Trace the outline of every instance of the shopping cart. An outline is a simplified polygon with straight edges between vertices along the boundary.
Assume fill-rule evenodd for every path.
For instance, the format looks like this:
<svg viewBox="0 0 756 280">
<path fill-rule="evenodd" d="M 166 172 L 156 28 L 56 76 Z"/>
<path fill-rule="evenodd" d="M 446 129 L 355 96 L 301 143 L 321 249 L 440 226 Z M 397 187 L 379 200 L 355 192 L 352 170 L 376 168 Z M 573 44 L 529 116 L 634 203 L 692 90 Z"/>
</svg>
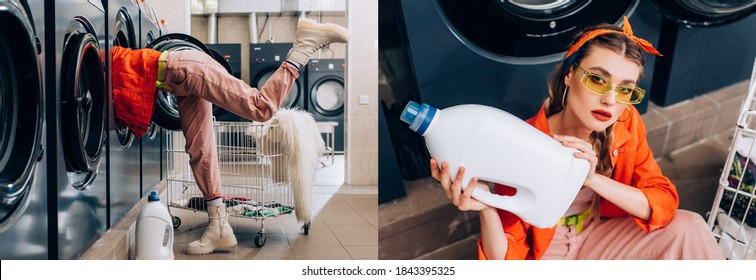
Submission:
<svg viewBox="0 0 756 280">
<path fill-rule="evenodd" d="M 295 199 L 286 159 L 286 152 L 280 134 L 271 132 L 277 128 L 277 124 L 245 122 L 223 122 L 213 121 L 217 147 L 223 199 L 230 216 L 253 219 L 262 223 L 254 242 L 257 247 L 262 247 L 266 241 L 264 221 L 268 218 L 295 212 Z M 185 140 L 181 132 L 172 132 L 167 134 L 167 166 L 166 187 L 168 207 L 198 211 L 206 211 L 207 207 L 189 165 L 189 155 L 184 151 Z M 178 228 L 182 220 L 171 213 L 174 228 Z M 302 227 L 306 236 L 309 232 L 310 222 L 308 219 Z"/>
<path fill-rule="evenodd" d="M 715 200 L 708 218 L 708 224 L 725 256 L 729 259 L 756 259 L 756 200 L 754 195 L 756 188 L 756 134 L 756 63 L 755 61 L 747 97 L 742 105 L 727 159 L 721 175 Z"/>
</svg>

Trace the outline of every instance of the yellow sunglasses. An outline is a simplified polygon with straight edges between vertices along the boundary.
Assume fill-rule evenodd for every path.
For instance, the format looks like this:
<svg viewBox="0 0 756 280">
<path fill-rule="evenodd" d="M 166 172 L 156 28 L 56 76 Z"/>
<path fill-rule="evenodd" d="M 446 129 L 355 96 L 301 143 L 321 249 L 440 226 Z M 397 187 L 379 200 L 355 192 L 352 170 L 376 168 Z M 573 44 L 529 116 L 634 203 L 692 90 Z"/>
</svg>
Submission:
<svg viewBox="0 0 756 280">
<path fill-rule="evenodd" d="M 624 85 L 617 86 L 613 88 L 611 82 L 606 78 L 598 74 L 590 72 L 582 68 L 577 63 L 575 64 L 576 70 L 576 74 L 583 85 L 591 91 L 599 95 L 603 95 L 614 89 L 617 94 L 616 97 L 617 101 L 626 104 L 637 104 L 641 103 L 646 91 L 636 86 Z"/>
</svg>

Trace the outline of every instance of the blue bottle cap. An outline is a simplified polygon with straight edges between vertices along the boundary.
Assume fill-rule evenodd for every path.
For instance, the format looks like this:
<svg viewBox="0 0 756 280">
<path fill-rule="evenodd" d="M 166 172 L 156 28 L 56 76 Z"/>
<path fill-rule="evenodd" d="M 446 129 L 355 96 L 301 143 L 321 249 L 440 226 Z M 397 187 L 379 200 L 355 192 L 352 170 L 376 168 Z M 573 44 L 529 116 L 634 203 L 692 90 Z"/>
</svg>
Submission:
<svg viewBox="0 0 756 280">
<path fill-rule="evenodd" d="M 148 198 L 148 202 L 159 201 L 160 201 L 160 198 L 158 192 L 156 190 L 152 190 L 149 195 Z"/>
<path fill-rule="evenodd" d="M 409 101 L 399 118 L 404 122 L 410 125 L 409 128 L 414 131 L 422 135 L 424 134 L 426 130 L 429 126 L 436 114 L 437 109 L 427 104 L 420 105 L 413 101 Z"/>
<path fill-rule="evenodd" d="M 409 101 L 402 113 L 400 117 L 401 120 L 406 123 L 411 125 L 419 113 L 420 108 L 419 104 L 413 101 Z"/>
</svg>

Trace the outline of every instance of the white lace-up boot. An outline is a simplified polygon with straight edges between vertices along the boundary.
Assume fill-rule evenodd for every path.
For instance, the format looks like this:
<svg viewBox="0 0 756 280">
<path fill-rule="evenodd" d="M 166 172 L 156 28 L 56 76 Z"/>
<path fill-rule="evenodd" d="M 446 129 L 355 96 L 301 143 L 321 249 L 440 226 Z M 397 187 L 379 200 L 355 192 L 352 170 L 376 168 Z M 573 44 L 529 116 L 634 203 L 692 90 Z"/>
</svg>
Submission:
<svg viewBox="0 0 756 280">
<path fill-rule="evenodd" d="M 349 38 L 349 31 L 345 28 L 336 24 L 326 23 L 318 23 L 312 19 L 300 18 L 297 25 L 297 28 L 295 44 L 288 54 L 286 59 L 297 63 L 301 67 L 306 65 L 311 55 L 318 50 L 326 47 L 332 43 L 346 43 Z"/>
<path fill-rule="evenodd" d="M 200 239 L 192 242 L 187 245 L 186 253 L 189 255 L 204 255 L 212 253 L 216 249 L 220 249 L 232 247 L 236 245 L 237 241 L 232 228 L 228 221 L 228 214 L 224 205 L 220 206 L 209 206 L 208 209 L 209 224 L 207 228 Z"/>
</svg>

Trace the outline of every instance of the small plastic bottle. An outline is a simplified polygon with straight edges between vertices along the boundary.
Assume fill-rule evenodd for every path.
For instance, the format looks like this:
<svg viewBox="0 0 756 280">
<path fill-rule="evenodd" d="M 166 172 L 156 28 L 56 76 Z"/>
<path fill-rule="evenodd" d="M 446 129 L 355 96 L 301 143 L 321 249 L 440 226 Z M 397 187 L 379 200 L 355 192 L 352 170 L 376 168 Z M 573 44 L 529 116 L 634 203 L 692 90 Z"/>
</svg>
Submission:
<svg viewBox="0 0 756 280">
<path fill-rule="evenodd" d="M 516 189 L 516 194 L 512 196 L 503 196 L 475 189 L 472 196 L 485 204 L 514 213 L 527 222 L 540 228 L 553 227 L 566 211 L 582 186 L 590 167 L 588 161 L 574 157 L 575 149 L 567 148 L 554 139 L 518 118 L 504 111 L 491 107 L 480 105 L 459 105 L 440 110 L 426 104 L 420 105 L 410 100 L 402 113 L 401 120 L 410 125 L 410 129 L 424 136 L 429 153 L 440 163 L 446 161 L 453 179 L 460 166 L 465 166 L 465 175 L 463 181 L 463 188 L 467 187 L 471 178 L 507 185 Z"/>
<path fill-rule="evenodd" d="M 158 191 L 152 190 L 148 197 L 148 201 L 138 216 L 136 227 L 136 254 L 135 258 L 138 260 L 174 260 L 173 247 L 173 241 L 174 235 L 171 217 L 166 207 L 160 201 Z"/>
</svg>

